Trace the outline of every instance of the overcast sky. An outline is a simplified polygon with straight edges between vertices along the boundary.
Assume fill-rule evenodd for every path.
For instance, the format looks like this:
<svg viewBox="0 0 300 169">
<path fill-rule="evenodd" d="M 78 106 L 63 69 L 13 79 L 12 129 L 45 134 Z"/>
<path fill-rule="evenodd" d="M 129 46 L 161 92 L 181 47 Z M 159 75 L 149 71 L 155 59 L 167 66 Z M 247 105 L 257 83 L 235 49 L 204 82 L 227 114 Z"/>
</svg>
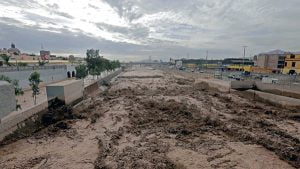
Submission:
<svg viewBox="0 0 300 169">
<path fill-rule="evenodd" d="M 300 0 L 0 0 L 0 48 L 9 47 L 11 42 L 15 43 L 18 48 L 24 52 L 37 53 L 41 48 L 41 44 L 53 53 L 68 55 L 69 54 L 84 56 L 87 48 L 99 48 L 102 54 L 112 59 L 129 60 L 139 60 L 146 59 L 151 55 L 153 59 L 163 59 L 188 57 L 193 58 L 204 58 L 208 49 L 210 58 L 242 57 L 242 45 L 248 45 L 247 56 L 276 49 L 281 49 L 291 51 L 300 51 Z"/>
</svg>

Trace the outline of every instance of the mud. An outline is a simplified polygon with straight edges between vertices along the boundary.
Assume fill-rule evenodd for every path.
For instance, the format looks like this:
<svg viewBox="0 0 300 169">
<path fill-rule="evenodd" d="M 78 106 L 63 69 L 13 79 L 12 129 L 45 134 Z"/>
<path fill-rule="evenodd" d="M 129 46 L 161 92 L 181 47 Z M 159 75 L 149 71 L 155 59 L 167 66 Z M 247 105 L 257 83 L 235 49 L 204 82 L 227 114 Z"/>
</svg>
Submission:
<svg viewBox="0 0 300 169">
<path fill-rule="evenodd" d="M 61 116 L 56 116 L 49 121 L 56 121 L 43 130 L 26 139 L 22 139 L 18 141 L 0 148 L 0 168 L 95 168 L 99 169 L 140 168 L 174 169 L 223 168 L 251 168 L 287 169 L 300 167 L 300 125 L 295 110 L 287 110 L 258 102 L 253 102 L 232 93 L 223 93 L 211 87 L 206 83 L 197 83 L 197 77 L 185 77 L 173 72 L 166 72 L 145 68 L 141 68 L 124 73 L 105 91 L 94 94 L 72 109 L 77 118 L 72 117 L 61 120 Z M 66 113 L 71 110 L 65 109 Z"/>
</svg>

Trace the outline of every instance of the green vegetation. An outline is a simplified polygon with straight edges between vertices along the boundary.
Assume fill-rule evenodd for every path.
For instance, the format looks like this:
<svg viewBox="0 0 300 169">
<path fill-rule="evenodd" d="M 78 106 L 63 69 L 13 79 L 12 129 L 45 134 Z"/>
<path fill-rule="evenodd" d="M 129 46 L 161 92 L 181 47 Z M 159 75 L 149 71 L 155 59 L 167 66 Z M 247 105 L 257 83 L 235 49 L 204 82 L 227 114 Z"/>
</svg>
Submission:
<svg viewBox="0 0 300 169">
<path fill-rule="evenodd" d="M 119 61 L 111 61 L 107 59 L 106 59 L 102 56 L 100 56 L 99 51 L 99 50 L 90 49 L 88 50 L 87 51 L 87 56 L 86 61 L 87 65 L 87 69 L 89 73 L 90 74 L 94 76 L 96 75 L 98 77 L 102 72 L 107 71 L 109 72 L 114 70 L 120 67 L 121 65 Z"/>
<path fill-rule="evenodd" d="M 21 67 L 25 67 L 29 65 L 28 64 L 23 62 L 19 62 L 18 61 L 17 66 Z"/>
<path fill-rule="evenodd" d="M 10 62 L 9 64 L 10 56 L 6 54 L 0 54 L 0 57 L 4 60 L 4 64 L 8 65 L 6 66 L 11 66 Z"/>
<path fill-rule="evenodd" d="M 6 81 L 14 86 L 15 91 L 15 95 L 18 96 L 23 95 L 24 93 L 22 89 L 19 85 L 19 84 L 18 80 L 12 80 L 8 77 L 3 75 L 0 75 L 0 80 L 2 81 Z M 18 105 L 18 100 L 16 100 L 17 104 L 16 105 L 16 110 L 21 109 L 21 105 L 19 103 Z"/>
<path fill-rule="evenodd" d="M 83 79 L 88 75 L 88 70 L 86 65 L 82 64 L 79 65 L 75 67 L 76 71 L 76 78 Z"/>
<path fill-rule="evenodd" d="M 41 94 L 40 93 L 39 86 L 40 82 L 43 82 L 40 79 L 40 74 L 38 72 L 34 72 L 30 75 L 29 80 L 32 91 L 32 95 L 34 99 L 34 103 L 36 106 L 36 101 L 37 95 Z"/>
</svg>

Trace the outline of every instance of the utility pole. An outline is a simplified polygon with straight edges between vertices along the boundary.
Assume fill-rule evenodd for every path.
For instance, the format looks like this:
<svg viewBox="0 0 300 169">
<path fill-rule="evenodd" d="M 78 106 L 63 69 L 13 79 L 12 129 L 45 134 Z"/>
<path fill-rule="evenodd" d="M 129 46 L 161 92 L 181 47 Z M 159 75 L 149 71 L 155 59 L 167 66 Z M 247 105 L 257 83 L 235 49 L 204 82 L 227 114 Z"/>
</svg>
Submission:
<svg viewBox="0 0 300 169">
<path fill-rule="evenodd" d="M 206 51 L 206 71 L 208 68 L 208 51 Z"/>
<path fill-rule="evenodd" d="M 245 66 L 245 61 L 246 49 L 248 46 L 242 46 L 244 50 L 243 61 L 243 70 Z"/>
</svg>

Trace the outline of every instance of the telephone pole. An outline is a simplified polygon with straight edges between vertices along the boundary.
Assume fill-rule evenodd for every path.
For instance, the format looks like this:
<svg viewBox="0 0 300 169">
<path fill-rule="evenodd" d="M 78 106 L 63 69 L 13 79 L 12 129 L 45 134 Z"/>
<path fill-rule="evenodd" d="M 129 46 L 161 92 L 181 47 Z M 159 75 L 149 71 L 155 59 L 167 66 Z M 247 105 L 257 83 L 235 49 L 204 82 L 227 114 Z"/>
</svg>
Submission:
<svg viewBox="0 0 300 169">
<path fill-rule="evenodd" d="M 208 68 L 208 51 L 206 51 L 206 71 Z"/>
</svg>

